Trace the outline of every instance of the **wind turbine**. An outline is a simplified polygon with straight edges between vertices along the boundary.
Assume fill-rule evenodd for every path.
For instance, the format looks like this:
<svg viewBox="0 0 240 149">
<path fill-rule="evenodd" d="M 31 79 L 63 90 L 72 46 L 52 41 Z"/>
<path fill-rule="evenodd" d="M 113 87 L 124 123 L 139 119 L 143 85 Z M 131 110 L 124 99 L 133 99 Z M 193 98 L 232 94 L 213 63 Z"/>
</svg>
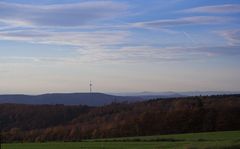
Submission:
<svg viewBox="0 0 240 149">
<path fill-rule="evenodd" d="M 90 93 L 92 93 L 92 87 L 93 85 L 91 80 L 89 85 L 90 89 Z"/>
</svg>

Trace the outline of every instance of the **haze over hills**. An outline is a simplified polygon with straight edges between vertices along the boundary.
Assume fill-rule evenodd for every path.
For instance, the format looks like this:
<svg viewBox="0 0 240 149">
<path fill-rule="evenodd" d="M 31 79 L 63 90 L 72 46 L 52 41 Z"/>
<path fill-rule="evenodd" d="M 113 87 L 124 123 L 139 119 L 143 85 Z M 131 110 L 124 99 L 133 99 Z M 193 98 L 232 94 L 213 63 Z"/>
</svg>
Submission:
<svg viewBox="0 0 240 149">
<path fill-rule="evenodd" d="M 0 95 L 0 104 L 3 103 L 27 104 L 36 104 L 38 105 L 45 104 L 56 105 L 54 104 L 73 105 L 80 105 L 97 106 L 101 106 L 110 104 L 114 102 L 134 102 L 152 99 L 161 98 L 165 99 L 168 98 L 176 98 L 180 97 L 197 96 L 217 95 L 238 94 L 240 93 L 240 92 L 227 92 L 213 91 L 210 91 L 206 92 L 151 92 L 119 93 L 113 93 L 109 94 L 99 93 L 54 93 L 50 94 L 34 95 L 13 94 L 5 95 Z"/>
<path fill-rule="evenodd" d="M 112 93 L 113 95 L 122 96 L 126 96 L 130 97 L 134 96 L 143 98 L 144 99 L 162 98 L 171 98 L 180 97 L 197 96 L 203 96 L 220 95 L 227 95 L 236 94 L 240 94 L 240 91 L 194 91 L 176 92 L 171 91 L 163 92 L 151 92 L 146 91 L 142 92 L 138 92 L 120 93 Z"/>
</svg>

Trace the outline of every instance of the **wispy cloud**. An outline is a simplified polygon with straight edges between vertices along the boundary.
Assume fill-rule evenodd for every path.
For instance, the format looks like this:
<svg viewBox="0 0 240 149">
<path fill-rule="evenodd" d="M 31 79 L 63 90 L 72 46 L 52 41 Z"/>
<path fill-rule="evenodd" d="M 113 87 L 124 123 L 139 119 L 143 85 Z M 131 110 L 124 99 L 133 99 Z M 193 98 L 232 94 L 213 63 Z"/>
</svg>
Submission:
<svg viewBox="0 0 240 149">
<path fill-rule="evenodd" d="M 55 26 L 66 27 L 71 26 L 71 27 L 75 26 L 79 26 L 91 23 L 95 21 L 103 20 L 115 17 L 123 13 L 127 9 L 127 5 L 122 3 L 115 2 L 109 1 L 90 1 L 88 2 L 84 2 L 72 4 L 68 4 L 46 5 L 38 5 L 20 4 L 12 3 L 0 2 L 0 22 L 5 23 L 10 25 L 21 26 Z"/>
<path fill-rule="evenodd" d="M 196 25 L 201 24 L 199 25 L 210 24 L 215 24 L 224 23 L 228 22 L 232 20 L 233 19 L 225 17 L 207 16 L 196 16 L 192 17 L 187 17 L 172 19 L 164 19 L 152 21 L 142 22 L 135 23 L 132 25 L 136 27 L 153 28 L 170 27 L 180 26 L 189 25 Z"/>
<path fill-rule="evenodd" d="M 137 28 L 156 29 L 171 33 L 172 28 L 181 26 L 200 25 L 218 25 L 224 23 L 228 23 L 234 20 L 233 18 L 224 16 L 203 16 L 181 17 L 169 19 L 164 19 L 142 22 L 131 23 L 125 22 L 117 24 L 111 25 L 111 23 L 102 24 L 96 22 L 116 17 L 124 13 L 128 7 L 126 4 L 114 1 L 86 1 L 75 4 L 41 5 L 17 4 L 0 2 L 0 40 L 20 41 L 30 43 L 43 44 L 72 46 L 78 51 L 76 57 L 0 57 L 0 62 L 27 62 L 31 61 L 36 63 L 43 62 L 77 63 L 106 61 L 117 62 L 149 62 L 182 61 L 206 58 L 221 55 L 233 55 L 240 54 L 239 47 L 235 45 L 239 43 L 239 30 L 219 32 L 219 34 L 225 37 L 232 44 L 228 46 L 216 47 L 202 47 L 192 38 L 188 32 L 179 31 L 194 44 L 188 47 L 168 47 L 164 48 L 149 44 L 137 46 L 131 46 L 130 36 L 135 33 L 130 29 Z M 227 5 L 211 6 L 201 7 L 184 10 L 186 12 L 200 12 L 204 10 L 204 12 L 216 12 L 228 9 L 233 6 Z M 233 11 L 238 12 L 235 7 L 240 7 L 234 4 Z"/>
<path fill-rule="evenodd" d="M 74 60 L 71 60 L 71 62 L 110 62 L 114 63 L 115 62 L 120 63 L 118 62 L 127 63 L 148 63 L 169 62 L 192 61 L 196 61 L 208 59 L 221 56 L 227 56 L 240 55 L 239 46 L 221 46 L 209 47 L 205 46 L 191 47 L 167 47 L 163 48 L 151 46 L 147 46 L 144 45 L 140 46 L 129 46 L 121 47 L 117 49 L 114 50 L 110 49 L 103 49 L 95 52 L 91 54 L 86 54 Z"/>
<path fill-rule="evenodd" d="M 240 5 L 238 4 L 224 4 L 222 5 L 218 5 L 208 6 L 204 6 L 192 8 L 183 10 L 182 12 L 193 13 L 240 13 Z"/>
<path fill-rule="evenodd" d="M 85 53 L 81 54 L 82 49 L 79 50 L 79 54 L 73 57 L 36 57 L 32 56 L 24 57 L 20 56 L 0 57 L 0 62 L 4 64 L 4 63 L 18 64 L 24 63 L 29 64 L 47 64 L 51 63 L 58 64 L 62 64 L 66 65 L 71 64 L 94 63 L 110 62 L 113 63 L 152 63 L 171 62 L 194 61 L 199 61 L 203 60 L 210 59 L 221 56 L 233 56 L 240 55 L 239 46 L 216 46 L 210 47 L 206 46 L 188 47 L 168 47 L 162 48 L 149 45 L 150 46 L 142 45 L 137 46 L 126 46 L 113 49 L 106 47 L 100 47 L 96 49 L 91 50 L 91 49 L 86 50 Z"/>
<path fill-rule="evenodd" d="M 108 47 L 122 44 L 126 42 L 128 38 L 129 34 L 127 31 L 85 31 L 79 32 L 81 31 L 76 31 L 72 32 L 68 31 L 61 32 L 57 31 L 45 31 L 29 29 L 25 30 L 0 31 L 0 39 L 10 41 L 19 41 L 28 43 L 41 44 L 56 45 L 60 45 L 69 46 L 76 51 L 76 56 L 71 58 L 67 57 L 63 58 L 64 57 L 37 57 L 39 58 L 33 57 L 4 57 L 0 58 L 0 61 L 5 63 L 8 62 L 17 62 L 15 61 L 24 62 L 32 61 L 35 62 L 60 62 L 69 63 L 88 62 L 101 61 L 101 56 L 105 55 L 105 50 L 109 49 Z"/>
<path fill-rule="evenodd" d="M 14 31 L 0 32 L 0 38 L 4 40 L 8 40 L 28 42 L 40 44 L 66 45 L 73 46 L 77 50 L 76 56 L 72 57 L 15 57 L 17 56 L 9 57 L 0 57 L 0 61 L 4 63 L 46 63 L 55 63 L 74 64 L 83 63 L 106 62 L 120 62 L 127 63 L 150 62 L 173 62 L 178 61 L 199 60 L 204 59 L 210 57 L 236 55 L 240 55 L 239 46 L 233 46 L 233 45 L 217 47 L 210 47 L 197 45 L 190 47 L 191 46 L 168 47 L 162 48 L 157 46 L 147 45 L 132 46 L 127 44 L 128 40 L 129 33 L 120 31 L 114 32 L 91 32 L 91 34 L 88 32 L 49 32 L 34 30 L 28 30 L 27 32 L 24 30 Z M 239 43 L 239 31 L 223 32 L 222 34 L 227 38 L 232 41 Z M 115 46 L 120 45 L 122 46 Z"/>
<path fill-rule="evenodd" d="M 78 59 L 71 57 L 40 57 L 28 56 L 22 57 L 24 56 L 15 56 L 1 57 L 0 55 L 0 60 L 1 64 L 23 64 L 21 63 L 26 64 L 38 64 L 42 63 L 47 64 L 52 63 L 67 64 L 74 63 L 78 63 L 79 61 Z"/>
<path fill-rule="evenodd" d="M 57 32 L 51 31 L 29 30 L 15 30 L 13 31 L 0 31 L 0 39 L 2 40 L 21 41 L 40 44 L 65 45 L 83 47 L 93 48 L 94 47 L 96 48 L 100 46 L 107 46 L 116 44 L 120 44 L 128 36 L 128 32 L 120 31 L 101 31 L 81 32 L 77 31 L 73 32 Z"/>
<path fill-rule="evenodd" d="M 232 30 L 218 31 L 217 34 L 218 34 L 225 38 L 229 43 L 231 45 L 240 45 L 240 29 L 234 29 L 236 30 Z"/>
</svg>

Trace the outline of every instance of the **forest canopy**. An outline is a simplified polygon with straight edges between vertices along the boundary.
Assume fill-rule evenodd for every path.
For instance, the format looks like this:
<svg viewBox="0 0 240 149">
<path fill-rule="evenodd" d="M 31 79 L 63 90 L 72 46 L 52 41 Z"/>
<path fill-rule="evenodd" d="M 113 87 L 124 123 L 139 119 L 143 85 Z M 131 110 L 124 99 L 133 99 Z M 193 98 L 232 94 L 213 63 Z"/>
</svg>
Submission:
<svg viewBox="0 0 240 149">
<path fill-rule="evenodd" d="M 114 103 L 101 107 L 75 106 L 53 105 L 28 105 L 6 104 L 0 104 L 0 114 L 2 138 L 2 142 L 31 142 L 54 141 L 80 141 L 84 139 L 135 136 L 156 135 L 163 134 L 182 133 L 231 130 L 240 130 L 240 95 L 220 95 L 218 96 L 208 96 L 190 97 L 166 99 L 157 99 L 148 101 L 133 103 Z"/>
</svg>

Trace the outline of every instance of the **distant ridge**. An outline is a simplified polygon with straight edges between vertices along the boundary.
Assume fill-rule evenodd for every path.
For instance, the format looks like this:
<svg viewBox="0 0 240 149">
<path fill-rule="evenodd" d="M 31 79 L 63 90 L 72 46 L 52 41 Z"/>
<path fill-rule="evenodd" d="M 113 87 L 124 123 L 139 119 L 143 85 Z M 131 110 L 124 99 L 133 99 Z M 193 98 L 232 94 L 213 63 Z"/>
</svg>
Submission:
<svg viewBox="0 0 240 149">
<path fill-rule="evenodd" d="M 210 91 L 205 91 L 207 92 L 201 91 L 198 91 L 194 92 L 155 92 L 123 93 L 114 93 L 110 94 L 98 93 L 54 93 L 50 94 L 34 95 L 13 94 L 5 95 L 0 95 L 0 104 L 3 103 L 25 104 L 41 105 L 44 104 L 55 105 L 55 104 L 72 105 L 78 105 L 97 106 L 101 106 L 110 104 L 114 102 L 133 102 L 146 100 L 153 99 L 157 99 L 163 98 L 161 99 L 174 98 L 183 97 L 200 96 L 221 95 L 240 94 L 240 92 L 232 92 Z"/>
<path fill-rule="evenodd" d="M 80 105 L 97 106 L 101 106 L 113 103 L 114 102 L 125 102 L 123 101 L 134 102 L 139 100 L 143 100 L 139 97 L 132 97 L 120 96 L 110 95 L 102 93 L 52 93 L 52 94 L 32 95 L 23 95 L 19 94 L 7 95 L 0 95 L 0 103 L 6 103 L 25 104 L 38 104 L 36 105 L 43 104 L 48 104 L 55 105 L 53 104 L 73 105 Z"/>
<path fill-rule="evenodd" d="M 144 99 L 162 98 L 173 98 L 184 97 L 201 96 L 221 95 L 227 95 L 240 94 L 240 90 L 238 93 L 238 91 L 232 92 L 234 91 L 196 91 L 174 92 L 169 91 L 167 92 L 149 92 L 146 91 L 142 92 L 138 92 L 120 93 L 112 93 L 113 95 L 122 96 L 129 96 L 134 97 L 132 96 L 140 97 Z"/>
</svg>

